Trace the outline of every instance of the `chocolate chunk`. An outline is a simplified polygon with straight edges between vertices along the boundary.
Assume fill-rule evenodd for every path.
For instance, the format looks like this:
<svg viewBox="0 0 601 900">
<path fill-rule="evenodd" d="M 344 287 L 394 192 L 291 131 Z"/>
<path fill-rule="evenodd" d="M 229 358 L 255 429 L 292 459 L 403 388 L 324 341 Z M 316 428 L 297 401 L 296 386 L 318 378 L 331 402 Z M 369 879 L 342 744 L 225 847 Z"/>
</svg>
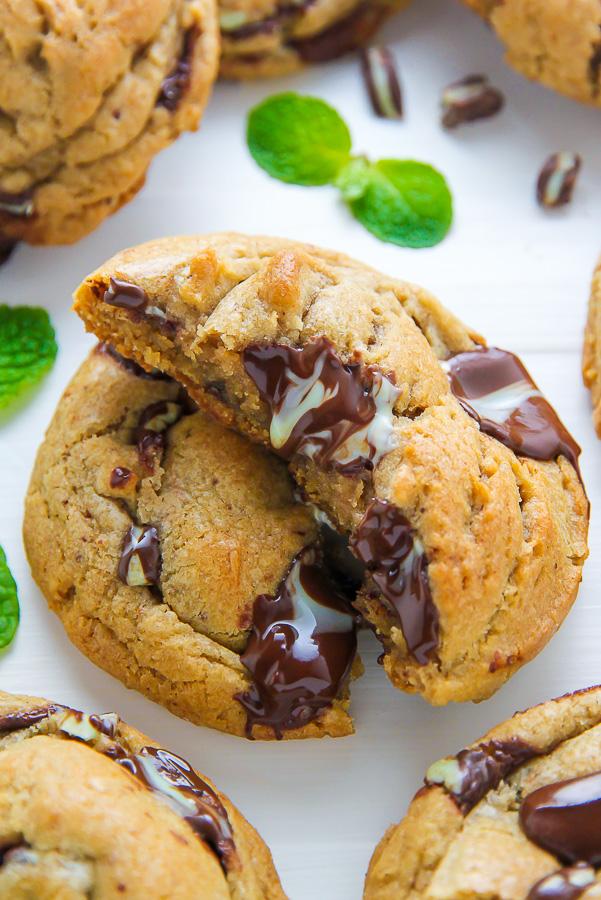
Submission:
<svg viewBox="0 0 601 900">
<path fill-rule="evenodd" d="M 182 414 L 182 405 L 171 401 L 160 401 L 146 407 L 141 413 L 135 436 L 140 462 L 150 472 L 154 471 L 155 460 L 164 452 L 167 431 L 170 426 L 176 423 Z"/>
<path fill-rule="evenodd" d="M 4 844 L 0 843 L 0 867 L 11 862 L 27 862 L 25 855 L 31 852 L 31 849 L 29 844 L 23 841 L 21 841 L 14 843 Z"/>
<path fill-rule="evenodd" d="M 132 525 L 126 534 L 118 567 L 118 574 L 121 581 L 130 586 L 138 586 L 157 585 L 159 580 L 161 567 L 161 559 L 158 532 L 155 526 L 149 525 L 140 526 Z"/>
<path fill-rule="evenodd" d="M 490 790 L 494 790 L 513 770 L 538 754 L 538 751 L 529 744 L 518 737 L 514 737 L 503 741 L 494 740 L 481 744 L 475 748 L 462 750 L 455 758 L 460 774 L 459 784 L 452 792 L 463 813 L 469 812 Z"/>
<path fill-rule="evenodd" d="M 403 114 L 403 105 L 400 84 L 393 55 L 388 47 L 372 47 L 363 50 L 361 54 L 361 65 L 363 77 L 366 85 L 374 112 L 380 117 L 390 119 L 401 119 Z"/>
<path fill-rule="evenodd" d="M 567 863 L 582 861 L 596 867 L 601 866 L 601 771 L 589 775 L 549 784 L 529 794 L 523 801 L 520 808 L 520 825 L 530 840 Z"/>
<path fill-rule="evenodd" d="M 376 9 L 371 2 L 363 2 L 347 17 L 334 23 L 331 27 L 309 37 L 290 41 L 289 46 L 296 51 L 304 62 L 311 63 L 322 63 L 336 59 L 356 49 L 367 41 L 382 17 L 382 13 Z"/>
<path fill-rule="evenodd" d="M 298 349 L 287 345 L 259 343 L 249 345 L 243 353 L 243 365 L 271 412 L 270 438 L 272 447 L 287 460 L 298 452 L 324 467 L 330 465 L 345 475 L 355 475 L 373 468 L 394 446 L 393 407 L 399 393 L 391 378 L 373 366 L 365 366 L 360 363 L 344 364 L 337 355 L 334 346 L 328 339 L 322 337 Z"/>
<path fill-rule="evenodd" d="M 297 17 L 316 2 L 316 0 L 293 0 L 290 2 L 280 3 L 274 13 L 266 18 L 252 21 L 243 21 L 247 18 L 244 13 L 221 13 L 220 20 L 222 33 L 230 40 L 239 41 L 248 39 L 260 35 L 271 35 L 291 19 Z"/>
<path fill-rule="evenodd" d="M 157 101 L 157 106 L 161 106 L 172 112 L 176 110 L 183 96 L 189 87 L 192 70 L 192 60 L 195 44 L 200 33 L 197 27 L 193 27 L 186 32 L 181 56 L 173 70 L 163 81 Z"/>
<path fill-rule="evenodd" d="M 4 213 L 19 218 L 31 218 L 34 213 L 34 188 L 31 188 L 18 193 L 12 193 L 4 191 L 0 191 L 0 213 Z"/>
<path fill-rule="evenodd" d="M 480 347 L 475 350 L 457 354 L 443 364 L 449 378 L 451 389 L 467 413 L 477 421 L 482 431 L 497 439 L 519 455 L 541 460 L 552 460 L 561 455 L 565 456 L 577 471 L 580 448 L 563 425 L 552 407 L 542 395 L 519 358 L 509 352 L 495 348 Z"/>
<path fill-rule="evenodd" d="M 470 75 L 451 84 L 444 89 L 442 96 L 442 123 L 445 128 L 452 129 L 462 124 L 493 116 L 501 110 L 504 104 L 504 98 L 501 92 L 490 84 L 486 76 L 480 75 Z"/>
<path fill-rule="evenodd" d="M 48 706 L 10 713 L 0 717 L 0 736 L 16 731 L 28 728 L 49 717 L 57 708 L 53 706 Z"/>
<path fill-rule="evenodd" d="M 117 489 L 125 487 L 131 479 L 134 473 L 129 468 L 117 466 L 113 469 L 110 476 L 110 487 Z"/>
<path fill-rule="evenodd" d="M 156 368 L 152 372 L 148 372 L 132 360 L 125 358 L 114 349 L 110 344 L 104 342 L 98 344 L 94 352 L 105 354 L 109 356 L 122 368 L 129 373 L 137 377 L 151 380 L 170 381 L 173 379 Z"/>
<path fill-rule="evenodd" d="M 536 192 L 538 203 L 545 208 L 556 208 L 570 203 L 572 198 L 577 178 L 582 165 L 582 158 L 577 154 L 572 152 L 564 151 L 552 155 L 548 158 L 540 172 L 537 182 Z"/>
<path fill-rule="evenodd" d="M 434 657 L 439 641 L 439 621 L 438 612 L 432 598 L 428 575 L 428 562 L 422 547 L 409 522 L 397 506 L 375 498 L 368 506 L 362 521 L 350 538 L 349 545 L 352 552 L 366 567 L 372 579 L 398 619 L 409 651 L 420 665 L 425 665 Z"/>
<path fill-rule="evenodd" d="M 546 876 L 535 884 L 528 893 L 526 900 L 577 900 L 595 880 L 595 870 L 588 865 L 581 862 L 572 867 L 560 869 Z"/>
<path fill-rule="evenodd" d="M 284 730 L 303 727 L 339 696 L 349 677 L 356 650 L 356 633 L 355 618 L 346 602 L 332 584 L 316 549 L 308 546 L 296 557 L 275 596 L 261 595 L 254 602 L 251 636 L 241 660 L 253 677 L 253 684 L 247 692 L 235 696 L 247 711 L 247 736 L 251 737 L 254 724 L 271 726 L 279 739 Z"/>
<path fill-rule="evenodd" d="M 145 291 L 140 287 L 125 281 L 110 277 L 109 287 L 104 291 L 103 301 L 110 305 L 127 310 L 144 311 L 148 304 L 148 297 Z"/>
</svg>

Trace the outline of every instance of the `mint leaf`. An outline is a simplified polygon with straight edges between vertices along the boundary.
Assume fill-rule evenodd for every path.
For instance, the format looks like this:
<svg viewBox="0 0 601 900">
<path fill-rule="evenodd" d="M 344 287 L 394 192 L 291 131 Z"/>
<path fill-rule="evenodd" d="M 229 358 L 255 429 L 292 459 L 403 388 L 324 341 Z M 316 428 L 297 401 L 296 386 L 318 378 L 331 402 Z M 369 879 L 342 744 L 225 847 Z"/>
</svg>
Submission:
<svg viewBox="0 0 601 900">
<path fill-rule="evenodd" d="M 367 172 L 359 172 L 359 189 L 353 197 L 352 184 L 348 179 L 344 189 L 344 195 L 354 216 L 371 232 L 381 240 L 402 246 L 416 248 L 430 247 L 440 242 L 449 230 L 453 214 L 452 197 L 444 177 L 433 167 L 419 162 L 384 159 L 370 166 Z"/>
<path fill-rule="evenodd" d="M 43 309 L 34 307 L 0 305 L 0 409 L 4 409 L 29 388 L 36 384 L 53 365 L 57 352 L 57 348 L 54 331 L 47 312 Z"/>
<path fill-rule="evenodd" d="M 9 645 L 14 637 L 19 623 L 19 605 L 16 584 L 8 566 L 4 550 L 0 546 L 0 649 Z"/>
<path fill-rule="evenodd" d="M 271 176 L 285 182 L 308 186 L 323 185 L 332 182 L 350 157 L 351 137 L 345 122 L 329 104 L 318 98 L 287 92 L 270 97 L 252 109 L 248 117 L 247 141 L 250 152 L 257 163 Z"/>
</svg>

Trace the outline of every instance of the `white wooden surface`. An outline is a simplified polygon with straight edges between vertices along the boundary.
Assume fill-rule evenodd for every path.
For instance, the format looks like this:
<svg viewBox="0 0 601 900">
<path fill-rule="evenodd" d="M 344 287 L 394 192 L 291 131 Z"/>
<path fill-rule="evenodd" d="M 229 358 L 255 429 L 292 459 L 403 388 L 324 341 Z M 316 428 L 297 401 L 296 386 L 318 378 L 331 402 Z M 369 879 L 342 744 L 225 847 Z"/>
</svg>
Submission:
<svg viewBox="0 0 601 900">
<path fill-rule="evenodd" d="M 401 124 L 379 121 L 370 112 L 355 60 L 351 59 L 278 82 L 245 85 L 223 84 L 217 88 L 199 134 L 186 137 L 155 161 L 146 188 L 132 203 L 74 248 L 22 249 L 0 271 L 0 298 L 5 302 L 43 304 L 52 314 L 61 347 L 57 365 L 31 404 L 0 429 L 0 536 L 21 591 L 22 623 L 14 646 L 0 658 L 0 688 L 35 693 L 90 710 L 114 710 L 206 771 L 236 801 L 270 844 L 286 890 L 293 899 L 358 900 L 368 858 L 386 826 L 401 816 L 429 761 L 461 746 L 518 708 L 601 680 L 600 634 L 601 520 L 597 514 L 601 449 L 591 427 L 588 398 L 580 379 L 580 349 L 590 275 L 601 244 L 601 111 L 581 107 L 524 81 L 505 67 L 495 37 L 475 18 L 451 0 L 420 0 L 388 26 L 385 37 L 395 48 L 403 78 L 407 116 Z M 182 722 L 95 668 L 71 646 L 30 578 L 21 543 L 22 502 L 35 452 L 60 394 L 92 342 L 69 309 L 71 291 L 87 272 L 118 249 L 156 236 L 222 229 L 281 234 L 341 249 L 381 269 L 424 284 L 492 342 L 519 352 L 583 447 L 583 469 L 592 504 L 591 551 L 578 601 L 568 620 L 547 649 L 486 704 L 436 709 L 392 689 L 376 664 L 378 646 L 366 635 L 362 643 L 368 671 L 352 692 L 357 735 L 338 741 L 254 744 Z M 350 217 L 331 188 L 294 188 L 269 179 L 250 159 L 243 140 L 246 111 L 258 100 L 282 88 L 317 94 L 332 102 L 349 121 L 357 150 L 376 156 L 413 157 L 433 162 L 446 173 L 455 195 L 456 223 L 447 241 L 432 250 L 410 251 L 377 242 Z M 498 118 L 445 135 L 438 126 L 438 92 L 450 80 L 483 70 L 506 92 L 507 108 Z M 543 213 L 533 201 L 533 182 L 546 154 L 559 149 L 578 150 L 586 161 L 572 206 L 563 212 Z"/>
</svg>

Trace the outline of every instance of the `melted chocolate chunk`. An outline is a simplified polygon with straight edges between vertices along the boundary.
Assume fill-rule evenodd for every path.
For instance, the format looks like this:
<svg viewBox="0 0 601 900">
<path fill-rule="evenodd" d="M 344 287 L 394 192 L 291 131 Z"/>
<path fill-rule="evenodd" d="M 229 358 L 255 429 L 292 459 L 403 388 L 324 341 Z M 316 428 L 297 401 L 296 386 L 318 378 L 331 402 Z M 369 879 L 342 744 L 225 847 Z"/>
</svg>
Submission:
<svg viewBox="0 0 601 900">
<path fill-rule="evenodd" d="M 462 750 L 456 757 L 461 775 L 461 782 L 457 791 L 452 791 L 463 813 L 469 812 L 490 790 L 494 790 L 510 773 L 525 762 L 537 755 L 537 751 L 529 744 L 517 737 L 513 737 L 504 741 L 494 740 L 482 744 L 475 748 Z"/>
<path fill-rule="evenodd" d="M 530 794 L 523 800 L 520 810 L 520 823 L 527 837 L 534 843 L 568 863 L 583 861 L 595 867 L 601 866 L 601 771 L 590 775 L 558 782 L 543 787 Z"/>
<path fill-rule="evenodd" d="M 56 711 L 56 707 L 48 706 L 10 713 L 0 717 L 0 736 L 13 732 L 26 729 L 48 718 L 52 713 Z"/>
<path fill-rule="evenodd" d="M 174 811 L 187 821 L 199 838 L 213 849 L 226 872 L 236 857 L 232 828 L 226 811 L 218 796 L 208 784 L 198 776 L 187 761 L 166 750 L 153 747 L 145 747 L 137 754 L 129 754 L 118 745 L 107 753 L 116 762 L 125 768 L 149 789 L 163 798 Z"/>
<path fill-rule="evenodd" d="M 275 596 L 261 595 L 255 600 L 251 636 L 241 660 L 253 676 L 253 684 L 249 691 L 236 697 L 247 711 L 247 736 L 251 738 L 253 725 L 260 724 L 272 727 L 278 739 L 284 730 L 303 727 L 339 696 L 348 679 L 356 651 L 356 632 L 355 619 L 343 597 L 334 588 L 315 548 L 307 547 L 296 557 Z"/>
<path fill-rule="evenodd" d="M 159 539 L 156 527 L 152 525 L 137 526 L 133 524 L 126 534 L 118 567 L 118 575 L 121 581 L 130 586 L 138 586 L 157 585 L 159 581 L 161 568 L 161 559 Z"/>
<path fill-rule="evenodd" d="M 109 287 L 104 291 L 103 301 L 110 305 L 127 310 L 144 311 L 148 305 L 149 300 L 145 291 L 141 288 L 128 282 L 110 277 Z"/>
<path fill-rule="evenodd" d="M 185 35 L 183 48 L 181 56 L 173 70 L 163 81 L 157 101 L 157 106 L 161 106 L 172 112 L 176 110 L 190 83 L 192 70 L 192 58 L 196 41 L 199 35 L 199 29 L 195 27 L 188 30 Z"/>
<path fill-rule="evenodd" d="M 304 0 L 304 2 L 281 3 L 273 14 L 265 18 L 245 23 L 235 28 L 222 28 L 222 32 L 229 40 L 245 40 L 260 35 L 267 35 L 271 34 L 284 24 L 291 18 L 298 16 L 315 3 L 315 0 Z"/>
<path fill-rule="evenodd" d="M 372 579 L 398 619 L 409 651 L 420 665 L 425 665 L 434 657 L 439 641 L 439 625 L 438 612 L 432 598 L 428 576 L 428 561 L 421 545 L 407 519 L 397 507 L 386 501 L 374 499 L 368 506 L 362 521 L 350 538 L 349 545 L 352 552 L 366 567 Z"/>
<path fill-rule="evenodd" d="M 535 884 L 528 893 L 526 900 L 577 900 L 595 880 L 595 871 L 585 863 L 578 863 L 572 867 L 561 869 L 546 876 Z"/>
<path fill-rule="evenodd" d="M 35 189 L 31 188 L 22 192 L 14 193 L 0 191 L 0 214 L 3 213 L 20 218 L 29 218 L 33 216 L 35 210 L 33 198 Z"/>
<path fill-rule="evenodd" d="M 322 466 L 331 465 L 343 474 L 351 476 L 373 468 L 394 446 L 393 407 L 399 393 L 392 380 L 375 367 L 342 363 L 330 341 L 322 337 L 298 349 L 287 345 L 259 343 L 249 345 L 243 353 L 244 368 L 258 389 L 260 395 L 271 411 L 270 439 L 273 448 L 287 460 L 298 452 Z"/>
<path fill-rule="evenodd" d="M 309 63 L 322 63 L 336 59 L 354 50 L 366 42 L 381 18 L 381 14 L 369 2 L 362 2 L 349 16 L 336 22 L 329 28 L 310 37 L 289 41 L 289 46 L 296 50 L 303 61 Z"/>
<path fill-rule="evenodd" d="M 173 380 L 169 376 L 155 369 L 151 372 L 148 372 L 132 360 L 125 358 L 109 344 L 104 342 L 97 345 L 94 352 L 105 354 L 109 356 L 122 368 L 130 374 L 142 378 L 152 380 L 169 381 Z"/>
<path fill-rule="evenodd" d="M 129 468 L 117 466 L 113 469 L 110 476 L 110 486 L 115 489 L 124 488 L 129 482 L 134 474 Z"/>
<path fill-rule="evenodd" d="M 160 401 L 146 407 L 141 413 L 136 432 L 135 439 L 141 464 L 150 472 L 154 471 L 155 460 L 162 455 L 166 445 L 166 436 L 168 428 L 177 422 L 183 412 L 180 404 L 170 401 Z"/>
<path fill-rule="evenodd" d="M 562 424 L 553 408 L 542 395 L 521 361 L 513 353 L 495 348 L 481 347 L 475 350 L 457 354 L 444 363 L 452 391 L 468 414 L 477 421 L 482 431 L 497 439 L 519 455 L 541 460 L 552 460 L 561 455 L 565 456 L 577 471 L 580 448 Z"/>
</svg>

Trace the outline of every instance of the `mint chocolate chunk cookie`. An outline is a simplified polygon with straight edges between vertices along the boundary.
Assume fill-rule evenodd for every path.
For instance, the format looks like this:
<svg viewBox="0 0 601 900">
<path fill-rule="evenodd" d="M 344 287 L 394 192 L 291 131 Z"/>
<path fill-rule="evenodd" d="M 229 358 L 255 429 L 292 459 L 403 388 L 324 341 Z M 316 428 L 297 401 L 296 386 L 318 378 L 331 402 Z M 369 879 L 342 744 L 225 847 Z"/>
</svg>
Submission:
<svg viewBox="0 0 601 900">
<path fill-rule="evenodd" d="M 0 243 L 5 247 L 19 240 L 37 244 L 61 244 L 76 241 L 131 199 L 142 186 L 152 158 L 184 131 L 196 129 L 216 75 L 219 52 L 219 31 L 214 0 L 106 0 L 102 6 L 50 0 L 41 4 L 4 4 L 0 18 L 0 107 L 2 114 L 0 161 Z"/>
<path fill-rule="evenodd" d="M 93 896 L 101 900 L 123 896 L 138 900 L 161 900 L 166 897 L 187 900 L 200 894 L 211 900 L 246 898 L 250 900 L 281 900 L 285 898 L 267 846 L 229 800 L 186 761 L 121 721 L 115 713 L 89 714 L 38 698 L 0 693 L 0 896 L 7 898 L 80 898 Z"/>
<path fill-rule="evenodd" d="M 323 63 L 337 58 L 363 45 L 390 15 L 408 4 L 409 0 L 219 0 L 222 43 L 221 74 L 228 78 L 243 79 L 287 74 L 311 63 Z"/>
<path fill-rule="evenodd" d="M 519 360 L 507 351 L 489 348 L 422 289 L 381 274 L 338 253 L 283 240 L 224 234 L 166 239 L 123 251 L 88 277 L 76 292 L 75 308 L 90 329 L 148 370 L 156 367 L 177 379 L 197 402 L 234 429 L 265 445 L 286 461 L 303 494 L 330 518 L 366 571 L 356 606 L 384 644 L 384 669 L 398 688 L 423 694 L 433 704 L 486 698 L 546 644 L 566 615 L 576 595 L 587 548 L 588 505 L 577 469 L 578 448 Z"/>
<path fill-rule="evenodd" d="M 322 534 L 311 508 L 295 499 L 293 484 L 281 460 L 224 427 L 194 406 L 178 384 L 156 372 L 150 374 L 101 345 L 80 368 L 61 400 L 37 458 L 26 502 L 24 529 L 25 544 L 34 577 L 74 644 L 103 669 L 190 721 L 251 738 L 343 736 L 353 731 L 349 712 L 349 677 L 361 668 L 356 656 L 356 614 L 349 605 L 352 597 L 325 559 Z"/>
<path fill-rule="evenodd" d="M 490 898 L 505 900 L 572 900 L 601 896 L 601 687 L 594 687 L 541 704 L 516 715 L 452 757 L 436 761 L 426 772 L 425 785 L 415 796 L 403 821 L 388 830 L 372 857 L 365 884 L 364 900 Z"/>
<path fill-rule="evenodd" d="M 576 100 L 595 105 L 601 105 L 601 11 L 596 0 L 580 0 L 573 2 L 557 0 L 463 0 L 466 4 L 478 12 L 495 31 L 505 47 L 507 62 L 523 75 Z"/>
</svg>

